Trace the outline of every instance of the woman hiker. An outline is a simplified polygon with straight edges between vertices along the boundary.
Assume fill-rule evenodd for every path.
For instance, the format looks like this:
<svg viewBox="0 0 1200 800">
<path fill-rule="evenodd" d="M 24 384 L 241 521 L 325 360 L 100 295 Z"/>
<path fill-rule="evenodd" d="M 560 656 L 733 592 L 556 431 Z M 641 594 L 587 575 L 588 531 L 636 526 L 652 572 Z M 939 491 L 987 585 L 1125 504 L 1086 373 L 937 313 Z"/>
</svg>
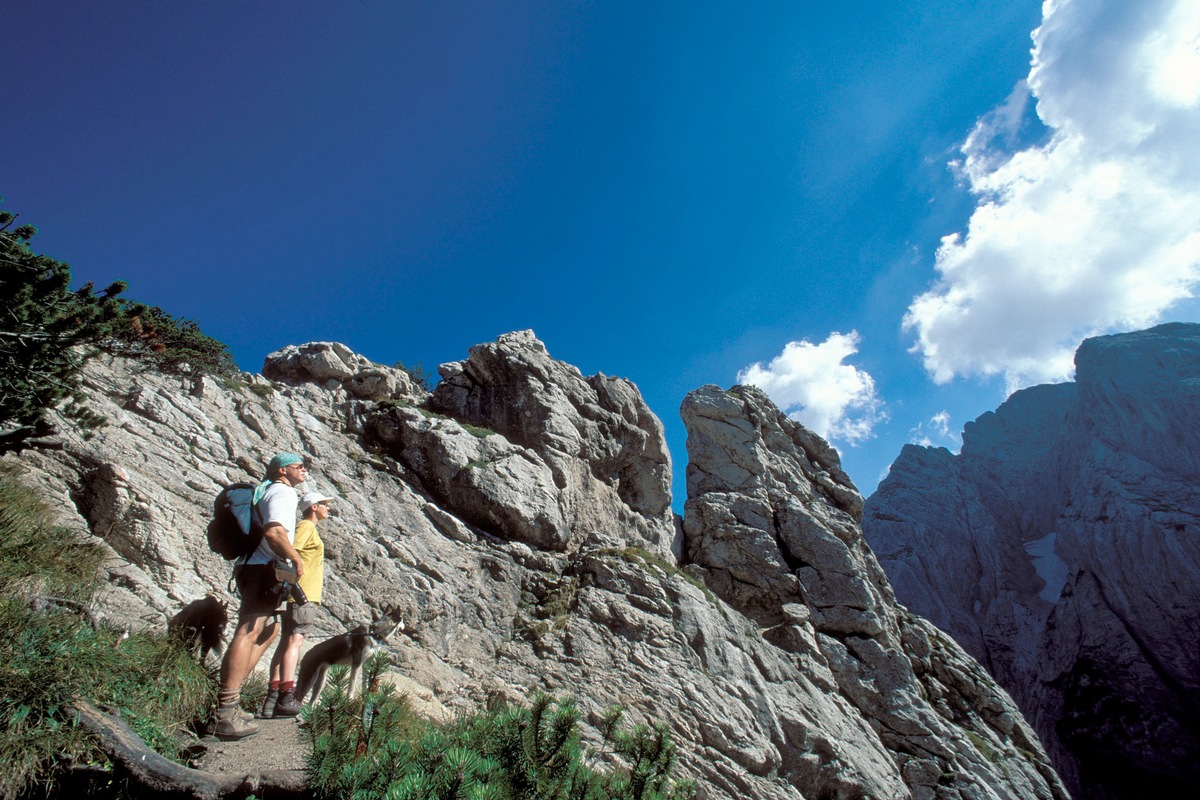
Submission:
<svg viewBox="0 0 1200 800">
<path fill-rule="evenodd" d="M 271 661 L 269 689 L 260 714 L 261 718 L 295 717 L 302 707 L 294 693 L 295 673 L 301 645 L 304 639 L 312 630 L 316 615 L 316 605 L 320 604 L 322 595 L 324 546 L 316 526 L 330 515 L 329 502 L 335 498 L 315 492 L 309 492 L 299 501 L 303 518 L 296 525 L 294 547 L 300 557 L 303 568 L 298 583 L 306 602 L 296 602 L 295 595 L 288 603 L 283 615 L 283 632 Z"/>
</svg>

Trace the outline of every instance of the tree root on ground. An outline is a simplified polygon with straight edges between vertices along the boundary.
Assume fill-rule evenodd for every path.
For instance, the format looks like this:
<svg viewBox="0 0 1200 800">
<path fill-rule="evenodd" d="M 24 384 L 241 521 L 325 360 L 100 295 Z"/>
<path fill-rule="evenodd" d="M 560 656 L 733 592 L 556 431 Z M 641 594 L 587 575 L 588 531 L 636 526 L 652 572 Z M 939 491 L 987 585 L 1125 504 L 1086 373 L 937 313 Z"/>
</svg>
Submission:
<svg viewBox="0 0 1200 800">
<path fill-rule="evenodd" d="M 268 798 L 312 798 L 306 786 L 306 773 L 302 770 L 270 770 L 242 776 L 216 774 L 183 766 L 163 757 L 151 749 L 120 719 L 104 712 L 85 702 L 77 702 L 73 709 L 78 722 L 97 737 L 100 748 L 116 767 L 119 774 L 138 787 L 154 793 L 153 797 L 190 798 L 197 800 L 240 800 L 251 795 Z"/>
</svg>

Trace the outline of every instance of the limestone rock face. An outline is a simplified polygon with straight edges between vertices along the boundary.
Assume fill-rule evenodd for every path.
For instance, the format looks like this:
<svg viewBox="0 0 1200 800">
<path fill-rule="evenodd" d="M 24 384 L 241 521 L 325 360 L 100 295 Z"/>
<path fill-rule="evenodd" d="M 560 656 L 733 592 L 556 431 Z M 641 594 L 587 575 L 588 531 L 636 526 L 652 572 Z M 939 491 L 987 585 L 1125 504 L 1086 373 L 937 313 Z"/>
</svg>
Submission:
<svg viewBox="0 0 1200 800">
<path fill-rule="evenodd" d="M 853 715 L 869 723 L 862 742 L 843 734 L 844 760 L 854 762 L 854 752 L 874 747 L 899 767 L 900 784 L 870 786 L 866 796 L 958 797 L 975 792 L 995 792 L 995 796 L 1065 796 L 1031 731 L 1008 696 L 946 635 L 896 604 L 885 575 L 863 538 L 858 522 L 863 500 L 842 471 L 835 451 L 783 413 L 757 388 L 739 386 L 727 391 L 708 385 L 688 395 L 681 410 L 689 432 L 688 496 L 684 521 L 684 552 L 716 594 L 760 626 L 764 640 L 795 658 L 810 681 L 815 676 L 851 704 Z M 1026 750 L 1035 757 L 1013 756 Z"/>
<path fill-rule="evenodd" d="M 298 346 L 294 345 L 268 355 L 264 362 L 262 375 L 271 380 L 292 383 L 314 382 L 332 388 L 342 387 L 353 397 L 375 401 L 408 398 L 418 402 L 424 398 L 425 392 L 415 385 L 409 375 L 402 369 L 384 367 L 372 362 L 339 343 L 317 342 Z"/>
<path fill-rule="evenodd" d="M 550 468 L 562 519 L 571 521 L 561 543 L 564 548 L 583 544 L 636 545 L 668 557 L 674 537 L 674 524 L 670 509 L 671 464 L 661 424 L 631 382 L 598 374 L 585 379 L 576 367 L 552 359 L 531 330 L 502 335 L 496 342 L 472 346 L 467 360 L 440 366 L 442 378 L 431 398 L 430 407 L 460 421 L 492 431 L 535 454 L 542 465 Z"/>
<path fill-rule="evenodd" d="M 671 551 L 678 530 L 670 510 L 670 467 L 660 425 L 631 382 L 599 375 L 588 378 L 550 357 L 542 343 L 525 331 L 473 348 L 466 360 L 442 367 L 443 380 L 431 397 L 409 387 L 394 373 L 335 344 L 317 342 L 270 355 L 263 374 L 220 380 L 157 374 L 129 361 L 97 358 L 86 367 L 86 391 L 110 423 L 87 441 L 62 421 L 59 448 L 6 456 L 55 505 L 62 523 L 108 547 L 99 613 L 117 624 L 161 629 L 181 605 L 209 593 L 228 599 L 229 566 L 205 546 L 204 531 L 214 496 L 228 482 L 259 478 L 264 464 L 280 450 L 302 453 L 311 467 L 307 487 L 338 497 L 322 529 L 328 564 L 315 641 L 359 624 L 393 601 L 417 609 L 388 649 L 402 684 L 436 717 L 476 709 L 497 698 L 522 702 L 530 688 L 577 697 L 587 741 L 598 741 L 593 725 L 608 705 L 623 703 L 632 722 L 666 722 L 680 749 L 680 772 L 699 780 L 704 800 L 855 798 L 1060 798 L 1064 795 L 1029 728 L 976 664 L 930 624 L 898 609 L 856 526 L 862 503 L 826 444 L 784 418 L 755 394 L 704 390 L 687 401 L 691 441 L 703 450 L 685 523 L 692 564 L 681 566 Z M 365 391 L 354 384 L 358 376 L 395 376 L 395 388 Z M 746 580 L 768 589 L 762 598 L 744 588 Z"/>
<path fill-rule="evenodd" d="M 1027 388 L 966 427 L 961 455 L 908 445 L 867 505 L 863 527 L 903 603 L 947 631 L 994 673 L 1034 723 L 1065 780 L 1077 798 L 1135 798 L 1187 794 L 1200 777 L 1200 724 L 1195 708 L 1200 686 L 1200 510 L 1200 325 L 1168 324 L 1143 332 L 1087 339 L 1076 353 L 1076 383 Z"/>
<path fill-rule="evenodd" d="M 423 409 L 398 407 L 370 416 L 366 429 L 371 438 L 413 471 L 427 490 L 444 506 L 454 509 L 464 519 L 511 541 L 518 541 L 549 550 L 566 550 L 575 540 L 560 508 L 561 490 L 555 483 L 553 471 L 537 453 L 513 443 L 499 434 L 435 415 Z"/>
</svg>

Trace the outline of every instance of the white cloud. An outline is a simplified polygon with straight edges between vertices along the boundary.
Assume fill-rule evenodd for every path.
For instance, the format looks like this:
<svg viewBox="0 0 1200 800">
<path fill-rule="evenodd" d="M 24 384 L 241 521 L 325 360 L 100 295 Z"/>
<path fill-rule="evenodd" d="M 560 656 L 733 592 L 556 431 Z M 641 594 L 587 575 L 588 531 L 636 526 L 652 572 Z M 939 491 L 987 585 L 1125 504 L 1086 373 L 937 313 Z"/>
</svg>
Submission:
<svg viewBox="0 0 1200 800">
<path fill-rule="evenodd" d="M 738 373 L 738 383 L 757 385 L 785 412 L 822 437 L 841 440 L 853 445 L 873 436 L 873 427 L 887 418 L 882 402 L 876 394 L 874 381 L 870 374 L 842 361 L 858 352 L 860 338 L 856 330 L 847 334 L 833 333 L 819 346 L 804 340 L 787 343 L 782 353 L 765 366 L 756 362 Z"/>
<path fill-rule="evenodd" d="M 950 429 L 950 414 L 944 410 L 935 414 L 927 421 L 920 423 L 909 432 L 909 439 L 911 443 L 926 447 L 943 446 L 956 453 L 961 447 L 961 437 Z"/>
<path fill-rule="evenodd" d="M 1200 104 L 1200 5 L 1193 0 L 1046 0 L 1042 25 L 1034 34 L 1034 59 L 1027 83 L 1040 117 L 1051 133 L 1047 144 L 1012 154 L 1010 132 L 1020 112 L 1021 85 L 1002 108 L 981 119 L 962 147 L 963 160 L 954 165 L 979 200 L 965 233 L 944 237 L 936 257 L 937 283 L 911 303 L 903 325 L 918 336 L 913 349 L 939 384 L 964 375 L 1004 375 L 1009 388 L 1070 377 L 1074 349 L 1085 336 L 1154 325 L 1173 304 L 1192 296 L 1200 279 Z"/>
</svg>

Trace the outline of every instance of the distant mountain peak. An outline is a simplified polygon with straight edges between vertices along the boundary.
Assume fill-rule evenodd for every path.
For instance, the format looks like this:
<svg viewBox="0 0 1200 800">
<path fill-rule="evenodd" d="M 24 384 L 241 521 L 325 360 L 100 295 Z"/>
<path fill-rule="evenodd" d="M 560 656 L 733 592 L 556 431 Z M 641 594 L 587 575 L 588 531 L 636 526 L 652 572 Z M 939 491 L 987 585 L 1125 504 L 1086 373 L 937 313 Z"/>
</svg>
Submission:
<svg viewBox="0 0 1200 800">
<path fill-rule="evenodd" d="M 1200 324 L 1172 323 L 1137 332 L 1090 338 L 1077 349 L 1075 382 L 1031 387 L 1013 394 L 1004 404 L 965 426 L 960 456 L 907 445 L 867 504 L 862 525 L 901 602 L 949 632 L 996 675 L 1034 723 L 1076 798 L 1113 800 L 1178 795 L 1200 780 L 1200 724 L 1196 706 L 1200 653 L 1200 553 Z"/>
</svg>

